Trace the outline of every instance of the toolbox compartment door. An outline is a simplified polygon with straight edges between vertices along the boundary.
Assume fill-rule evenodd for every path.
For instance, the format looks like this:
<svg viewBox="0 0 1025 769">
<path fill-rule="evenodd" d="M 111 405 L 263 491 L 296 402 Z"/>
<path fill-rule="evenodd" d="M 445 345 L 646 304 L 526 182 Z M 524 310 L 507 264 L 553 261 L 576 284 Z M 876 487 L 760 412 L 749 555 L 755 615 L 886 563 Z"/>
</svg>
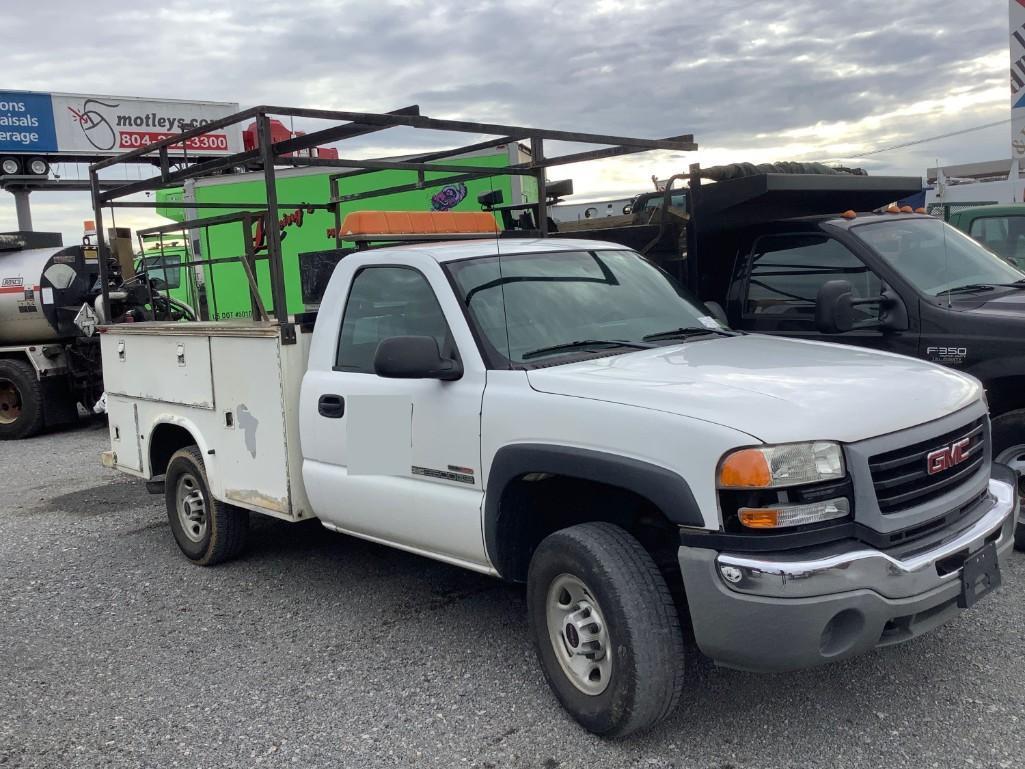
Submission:
<svg viewBox="0 0 1025 769">
<path fill-rule="evenodd" d="M 111 450 L 115 453 L 117 467 L 141 472 L 141 455 L 137 405 L 125 398 L 108 394 L 107 401 L 107 411 Z"/>
<path fill-rule="evenodd" d="M 177 404 L 213 410 L 214 398 L 209 337 L 197 335 L 161 335 L 119 334 L 114 330 L 102 336 L 102 348 L 104 379 L 108 395 Z"/>
</svg>

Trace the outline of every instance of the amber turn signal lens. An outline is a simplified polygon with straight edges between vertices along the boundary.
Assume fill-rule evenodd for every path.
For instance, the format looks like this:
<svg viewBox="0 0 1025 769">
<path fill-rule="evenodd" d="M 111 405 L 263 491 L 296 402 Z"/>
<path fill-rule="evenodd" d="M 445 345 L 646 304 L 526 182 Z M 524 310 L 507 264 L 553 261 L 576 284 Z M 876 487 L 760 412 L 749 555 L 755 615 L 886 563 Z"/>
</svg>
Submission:
<svg viewBox="0 0 1025 769">
<path fill-rule="evenodd" d="M 752 508 L 744 508 L 739 511 L 738 516 L 740 521 L 745 527 L 752 528 L 775 528 L 779 527 L 779 511 L 774 509 Z"/>
<path fill-rule="evenodd" d="M 857 213 L 853 210 L 849 210 L 845 211 L 841 214 L 842 218 L 849 220 L 853 220 L 857 217 Z"/>
<path fill-rule="evenodd" d="M 764 454 L 760 449 L 745 449 L 731 454 L 724 460 L 719 473 L 719 486 L 727 488 L 762 488 L 770 486 L 772 482 L 772 474 Z"/>
</svg>

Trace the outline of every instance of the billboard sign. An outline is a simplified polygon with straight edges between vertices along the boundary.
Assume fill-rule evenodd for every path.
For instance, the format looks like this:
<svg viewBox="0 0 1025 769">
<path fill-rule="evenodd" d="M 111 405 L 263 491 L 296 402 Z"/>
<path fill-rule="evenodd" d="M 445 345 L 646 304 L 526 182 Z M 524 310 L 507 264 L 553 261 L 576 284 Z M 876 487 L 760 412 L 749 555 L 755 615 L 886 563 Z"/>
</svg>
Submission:
<svg viewBox="0 0 1025 769">
<path fill-rule="evenodd" d="M 77 94 L 0 91 L 0 153 L 25 153 L 91 155 L 115 155 L 133 150 L 227 116 L 239 110 L 237 103 L 226 103 L 148 99 Z M 175 155 L 224 155 L 243 151 L 241 126 L 230 127 L 190 139 L 185 147 L 178 145 L 168 149 Z"/>
<path fill-rule="evenodd" d="M 1018 162 L 1019 167 L 1025 167 L 1025 0 L 1009 0 L 1009 29 L 1011 110 L 1012 128 L 1011 134 L 1012 158 Z"/>
</svg>

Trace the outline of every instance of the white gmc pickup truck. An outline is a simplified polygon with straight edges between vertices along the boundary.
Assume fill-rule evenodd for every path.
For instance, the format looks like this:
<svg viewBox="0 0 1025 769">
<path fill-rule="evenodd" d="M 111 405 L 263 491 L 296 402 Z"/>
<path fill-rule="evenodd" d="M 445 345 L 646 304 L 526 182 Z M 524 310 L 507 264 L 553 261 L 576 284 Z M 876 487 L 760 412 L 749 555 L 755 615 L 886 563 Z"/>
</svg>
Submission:
<svg viewBox="0 0 1025 769">
<path fill-rule="evenodd" d="M 804 668 L 907 641 L 953 618 L 1000 583 L 1000 561 L 1010 552 L 1017 501 L 1012 473 L 992 462 L 986 400 L 977 380 L 935 364 L 851 347 L 740 334 L 727 330 L 678 290 L 666 275 L 633 251 L 596 241 L 489 239 L 365 250 L 345 257 L 334 270 L 315 323 L 297 318 L 294 340 L 273 323 L 139 323 L 106 326 L 101 337 L 112 446 L 104 461 L 165 491 L 170 526 L 183 553 L 201 566 L 216 564 L 243 550 L 250 511 L 294 522 L 316 517 L 328 528 L 527 585 L 528 620 L 541 666 L 558 700 L 584 727 L 598 734 L 621 735 L 653 725 L 671 712 L 682 694 L 684 651 L 681 623 L 690 623 L 700 651 L 724 666 L 776 671 Z"/>
</svg>

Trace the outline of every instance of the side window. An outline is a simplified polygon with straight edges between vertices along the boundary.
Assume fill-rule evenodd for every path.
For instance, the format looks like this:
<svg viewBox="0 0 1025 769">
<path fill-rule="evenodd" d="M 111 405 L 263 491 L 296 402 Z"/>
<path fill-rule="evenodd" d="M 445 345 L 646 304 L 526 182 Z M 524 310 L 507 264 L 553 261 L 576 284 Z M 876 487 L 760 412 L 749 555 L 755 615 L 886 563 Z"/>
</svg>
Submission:
<svg viewBox="0 0 1025 769">
<path fill-rule="evenodd" d="M 335 368 L 352 372 L 373 373 L 373 362 L 379 342 L 386 338 L 396 336 L 434 336 L 443 354 L 451 351 L 448 328 L 442 311 L 426 278 L 415 269 L 400 267 L 368 267 L 357 273 L 350 289 L 341 326 Z"/>
<path fill-rule="evenodd" d="M 755 244 L 750 268 L 744 312 L 746 316 L 764 320 L 801 321 L 800 328 L 814 320 L 815 304 L 818 290 L 827 281 L 841 279 L 849 281 L 853 286 L 855 296 L 864 298 L 878 296 L 881 290 L 881 283 L 875 274 L 840 242 L 824 236 L 796 234 L 769 236 L 758 239 Z M 856 307 L 856 313 L 861 313 L 867 319 L 870 312 Z"/>
<path fill-rule="evenodd" d="M 1020 266 L 1025 262 L 1025 216 L 1002 216 L 1000 217 L 984 217 L 973 220 L 970 226 L 969 235 L 998 255 Z"/>
</svg>

